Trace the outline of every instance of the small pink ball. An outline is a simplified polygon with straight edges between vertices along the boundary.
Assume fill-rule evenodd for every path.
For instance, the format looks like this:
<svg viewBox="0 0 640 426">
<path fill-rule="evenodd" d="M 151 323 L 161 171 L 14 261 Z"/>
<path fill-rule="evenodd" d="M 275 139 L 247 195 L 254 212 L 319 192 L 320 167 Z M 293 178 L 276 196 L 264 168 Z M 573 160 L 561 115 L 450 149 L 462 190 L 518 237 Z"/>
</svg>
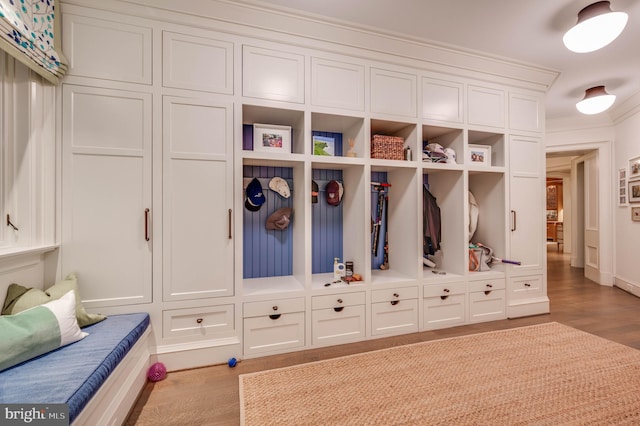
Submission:
<svg viewBox="0 0 640 426">
<path fill-rule="evenodd" d="M 155 382 L 163 380 L 166 376 L 167 372 L 164 364 L 160 362 L 156 362 L 150 366 L 147 376 L 150 381 Z"/>
</svg>

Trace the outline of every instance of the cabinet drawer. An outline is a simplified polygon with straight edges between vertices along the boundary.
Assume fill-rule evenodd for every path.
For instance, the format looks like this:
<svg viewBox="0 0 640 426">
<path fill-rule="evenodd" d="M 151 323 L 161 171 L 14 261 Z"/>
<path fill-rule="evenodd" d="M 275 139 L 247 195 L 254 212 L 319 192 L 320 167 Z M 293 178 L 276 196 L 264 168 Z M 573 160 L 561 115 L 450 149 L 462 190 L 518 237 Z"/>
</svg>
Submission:
<svg viewBox="0 0 640 426">
<path fill-rule="evenodd" d="M 163 311 L 163 338 L 190 336 L 197 336 L 206 337 L 224 332 L 235 330 L 234 317 L 234 305 L 222 305 L 212 307 L 180 309 Z"/>
<path fill-rule="evenodd" d="M 371 304 L 372 322 L 372 335 L 395 334 L 401 334 L 418 331 L 418 303 L 417 299 L 410 299 L 408 300 L 398 300 L 375 303 Z"/>
<path fill-rule="evenodd" d="M 292 299 L 284 299 L 268 301 L 252 302 L 244 303 L 244 311 L 243 316 L 244 318 L 261 316 L 275 315 L 296 312 L 303 312 L 305 309 L 305 302 L 304 298 L 294 298 Z"/>
<path fill-rule="evenodd" d="M 544 292 L 542 276 L 527 276 L 510 279 L 509 296 L 510 300 L 519 299 L 525 299 L 544 295 Z"/>
<path fill-rule="evenodd" d="M 304 331 L 305 327 L 304 312 L 280 314 L 277 318 L 266 316 L 247 318 L 244 319 L 244 354 L 248 355 L 260 353 L 279 351 L 304 346 L 305 342 Z"/>
<path fill-rule="evenodd" d="M 448 296 L 444 299 L 440 296 L 425 298 L 423 300 L 423 323 L 425 329 L 436 329 L 465 323 L 466 304 L 465 302 L 466 298 L 465 294 L 453 294 Z"/>
<path fill-rule="evenodd" d="M 356 293 L 350 293 L 316 296 L 312 297 L 312 308 L 313 310 L 358 305 L 365 305 L 365 292 L 358 292 Z"/>
<path fill-rule="evenodd" d="M 488 291 L 496 290 L 505 289 L 506 285 L 506 279 L 491 279 L 485 280 L 473 281 L 469 282 L 469 292 L 473 292 Z"/>
<path fill-rule="evenodd" d="M 365 307 L 362 303 L 361 305 L 341 307 L 337 310 L 333 309 L 326 309 L 314 310 L 312 313 L 312 336 L 314 345 L 329 345 L 343 343 L 350 341 L 359 340 L 365 337 Z"/>
<path fill-rule="evenodd" d="M 494 290 L 487 293 L 484 291 L 469 293 L 469 322 L 482 322 L 502 319 L 506 318 L 506 309 L 505 290 Z"/>
<path fill-rule="evenodd" d="M 372 303 L 383 302 L 387 302 L 397 300 L 416 299 L 418 296 L 418 287 L 404 287 L 404 288 L 373 290 L 372 293 Z"/>
<path fill-rule="evenodd" d="M 466 287 L 465 283 L 444 283 L 440 284 L 431 284 L 423 286 L 423 297 L 426 298 L 431 297 L 453 295 L 460 294 L 464 294 L 466 291 Z"/>
</svg>

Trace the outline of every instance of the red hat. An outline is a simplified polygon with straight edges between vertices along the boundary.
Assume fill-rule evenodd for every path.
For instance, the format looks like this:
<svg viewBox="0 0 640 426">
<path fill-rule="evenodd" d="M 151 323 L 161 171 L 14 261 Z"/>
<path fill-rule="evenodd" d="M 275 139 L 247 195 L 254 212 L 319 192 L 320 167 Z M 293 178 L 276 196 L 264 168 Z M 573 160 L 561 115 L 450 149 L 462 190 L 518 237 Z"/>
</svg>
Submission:
<svg viewBox="0 0 640 426">
<path fill-rule="evenodd" d="M 341 203 L 342 195 L 341 184 L 334 180 L 330 180 L 327 184 L 325 188 L 327 203 L 332 206 L 337 206 Z"/>
</svg>

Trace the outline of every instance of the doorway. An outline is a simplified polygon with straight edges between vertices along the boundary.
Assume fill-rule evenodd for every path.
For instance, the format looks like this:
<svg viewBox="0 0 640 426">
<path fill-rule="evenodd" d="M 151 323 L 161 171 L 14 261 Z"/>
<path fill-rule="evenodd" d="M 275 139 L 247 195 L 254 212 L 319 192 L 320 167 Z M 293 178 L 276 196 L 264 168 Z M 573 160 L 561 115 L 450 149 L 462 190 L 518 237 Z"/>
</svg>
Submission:
<svg viewBox="0 0 640 426">
<path fill-rule="evenodd" d="M 603 256 L 602 248 L 607 246 L 609 238 L 603 226 L 603 201 L 608 199 L 606 193 L 608 180 L 603 178 L 601 152 L 600 148 L 547 152 L 547 174 L 548 182 L 562 182 L 562 190 L 563 194 L 562 209 L 557 212 L 547 209 L 548 244 L 558 243 L 550 240 L 551 223 L 556 214 L 562 230 L 563 244 L 557 247 L 570 258 L 569 267 L 584 268 L 584 277 L 603 285 L 611 285 L 607 279 L 608 274 L 603 273 L 603 261 L 607 266 L 607 256 Z M 546 207 L 553 207 L 553 202 Z"/>
</svg>

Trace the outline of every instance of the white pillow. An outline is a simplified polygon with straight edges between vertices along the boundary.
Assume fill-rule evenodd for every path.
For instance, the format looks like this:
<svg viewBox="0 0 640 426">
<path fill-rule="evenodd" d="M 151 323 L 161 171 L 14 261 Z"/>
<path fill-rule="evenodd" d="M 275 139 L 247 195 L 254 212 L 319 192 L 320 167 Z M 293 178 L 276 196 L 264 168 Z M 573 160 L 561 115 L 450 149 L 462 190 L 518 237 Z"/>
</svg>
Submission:
<svg viewBox="0 0 640 426">
<path fill-rule="evenodd" d="M 89 334 L 80 330 L 76 317 L 76 306 L 75 293 L 71 290 L 59 299 L 26 310 L 14 315 L 0 315 L 0 371 L 84 338 Z"/>
</svg>

